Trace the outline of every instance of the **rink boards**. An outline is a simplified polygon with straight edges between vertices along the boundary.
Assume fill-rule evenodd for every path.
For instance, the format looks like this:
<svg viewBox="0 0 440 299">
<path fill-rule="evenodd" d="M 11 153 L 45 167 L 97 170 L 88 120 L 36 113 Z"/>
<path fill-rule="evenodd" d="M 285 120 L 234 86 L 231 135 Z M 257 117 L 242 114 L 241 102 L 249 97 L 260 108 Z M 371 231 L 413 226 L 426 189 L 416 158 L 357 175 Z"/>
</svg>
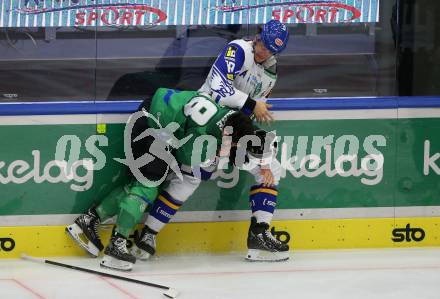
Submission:
<svg viewBox="0 0 440 299">
<path fill-rule="evenodd" d="M 285 168 L 285 176 L 280 183 L 278 206 L 273 224 L 282 241 L 289 237 L 292 249 L 307 249 L 410 246 L 439 246 L 440 220 L 440 136 L 440 100 L 433 98 L 404 99 L 400 98 L 372 99 L 366 98 L 326 102 L 322 100 L 274 100 L 275 114 L 278 122 L 271 127 L 281 136 L 279 158 Z M 73 255 L 82 254 L 64 234 L 64 226 L 93 203 L 97 203 L 116 184 L 124 184 L 124 168 L 112 158 L 123 158 L 123 129 L 129 112 L 135 109 L 137 102 L 121 103 L 91 102 L 71 105 L 64 103 L 23 104 L 19 107 L 14 104 L 0 104 L 0 137 L 3 141 L 0 159 L 0 257 L 16 257 L 22 252 L 42 256 Z M 226 184 L 236 179 L 226 172 L 217 174 L 217 180 L 203 184 L 177 215 L 174 222 L 161 233 L 159 239 L 159 253 L 244 251 L 249 215 L 248 194 L 252 179 L 243 171 L 231 188 L 218 188 L 216 184 Z M 105 237 L 111 232 L 109 228 L 103 230 Z"/>
<path fill-rule="evenodd" d="M 404 247 L 431 247 L 440 245 L 440 221 L 438 217 L 413 217 L 409 218 L 374 218 L 352 219 L 302 220 L 275 220 L 272 224 L 275 229 L 275 235 L 279 235 L 281 240 L 288 241 L 292 250 L 319 249 L 381 248 Z M 246 241 L 248 225 L 248 221 L 206 222 L 170 223 L 158 236 L 158 254 L 209 253 L 235 252 L 246 250 Z M 6 250 L 2 247 L 1 258 L 18 258 L 22 252 L 35 256 L 67 256 L 86 255 L 64 232 L 64 226 L 11 226 L 13 227 L 1 227 L 2 239 L 8 238 L 13 240 L 14 244 L 3 241 Z M 107 244 L 112 226 L 107 224 L 100 229 L 100 233 L 103 238 L 103 243 Z M 130 236 L 129 247 L 133 241 L 133 236 Z M 12 250 L 8 251 L 12 246 Z"/>
</svg>

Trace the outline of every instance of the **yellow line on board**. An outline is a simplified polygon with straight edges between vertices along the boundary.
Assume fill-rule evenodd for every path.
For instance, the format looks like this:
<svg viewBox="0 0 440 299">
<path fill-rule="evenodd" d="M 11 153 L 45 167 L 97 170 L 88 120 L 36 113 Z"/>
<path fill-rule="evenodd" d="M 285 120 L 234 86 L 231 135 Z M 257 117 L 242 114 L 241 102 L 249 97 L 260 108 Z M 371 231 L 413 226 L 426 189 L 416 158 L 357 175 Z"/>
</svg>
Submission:
<svg viewBox="0 0 440 299">
<path fill-rule="evenodd" d="M 360 248 L 417 247 L 440 246 L 440 217 L 427 217 L 425 218 L 382 218 L 348 219 L 308 220 L 291 220 L 273 221 L 272 225 L 281 236 L 283 241 L 287 237 L 286 232 L 291 236 L 289 244 L 292 250 L 299 249 L 337 249 Z M 232 251 L 245 251 L 249 221 L 238 221 L 236 222 L 209 222 L 171 223 L 165 227 L 158 236 L 158 254 L 205 253 L 216 253 Z M 0 239 L 7 250 L 0 249 L 0 258 L 18 258 L 23 252 L 33 256 L 74 256 L 85 255 L 84 251 L 76 245 L 64 230 L 65 226 L 22 226 L 18 227 L 1 227 L 0 232 Z M 104 245 L 107 245 L 112 226 L 107 224 L 100 227 L 100 232 Z M 11 249 L 11 242 L 4 241 L 9 238 L 14 240 L 15 246 Z M 394 238 L 402 241 L 398 242 L 391 240 Z"/>
</svg>

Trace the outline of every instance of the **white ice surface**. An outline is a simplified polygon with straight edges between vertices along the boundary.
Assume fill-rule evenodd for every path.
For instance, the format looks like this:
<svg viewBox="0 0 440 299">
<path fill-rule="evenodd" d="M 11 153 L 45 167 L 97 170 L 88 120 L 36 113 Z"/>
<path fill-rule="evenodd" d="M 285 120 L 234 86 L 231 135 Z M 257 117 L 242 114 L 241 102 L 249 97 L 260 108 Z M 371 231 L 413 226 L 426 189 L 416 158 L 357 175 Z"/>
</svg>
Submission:
<svg viewBox="0 0 440 299">
<path fill-rule="evenodd" d="M 243 254 L 211 255 L 162 256 L 146 262 L 137 262 L 131 274 L 100 269 L 98 259 L 84 258 L 54 258 L 53 260 L 79 266 L 164 285 L 177 289 L 181 294 L 176 298 L 187 299 L 271 299 L 286 298 L 367 299 L 385 298 L 414 299 L 440 299 L 440 248 L 422 249 L 343 250 L 337 251 L 302 251 L 292 252 L 290 261 L 277 263 L 252 263 L 244 261 Z M 97 298 L 165 298 L 160 289 L 135 284 L 108 278 L 103 278 L 90 274 L 45 264 L 19 260 L 0 260 L 0 298 Z"/>
</svg>

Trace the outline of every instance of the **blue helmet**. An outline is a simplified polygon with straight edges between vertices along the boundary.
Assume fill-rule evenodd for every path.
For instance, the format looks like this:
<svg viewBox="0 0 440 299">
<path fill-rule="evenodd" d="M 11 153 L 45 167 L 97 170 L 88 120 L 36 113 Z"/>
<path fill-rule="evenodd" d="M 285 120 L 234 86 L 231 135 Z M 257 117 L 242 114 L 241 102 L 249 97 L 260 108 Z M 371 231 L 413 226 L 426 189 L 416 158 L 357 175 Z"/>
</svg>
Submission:
<svg viewBox="0 0 440 299">
<path fill-rule="evenodd" d="M 261 39 L 265 47 L 269 50 L 274 54 L 278 54 L 284 50 L 287 44 L 289 39 L 289 35 L 287 27 L 278 20 L 271 20 L 264 25 L 260 34 Z"/>
</svg>

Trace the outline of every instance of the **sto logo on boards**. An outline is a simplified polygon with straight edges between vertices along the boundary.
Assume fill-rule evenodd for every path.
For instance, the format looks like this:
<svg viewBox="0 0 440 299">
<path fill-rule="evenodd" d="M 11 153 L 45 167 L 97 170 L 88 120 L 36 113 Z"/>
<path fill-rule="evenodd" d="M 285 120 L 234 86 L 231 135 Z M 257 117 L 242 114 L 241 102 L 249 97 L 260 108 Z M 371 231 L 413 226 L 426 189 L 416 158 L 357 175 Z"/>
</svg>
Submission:
<svg viewBox="0 0 440 299">
<path fill-rule="evenodd" d="M 411 228 L 409 223 L 408 223 L 405 228 L 397 228 L 392 231 L 392 235 L 393 235 L 392 241 L 397 242 L 412 242 L 410 241 L 420 242 L 424 239 L 426 235 L 425 231 L 421 228 Z"/>
<path fill-rule="evenodd" d="M 0 238 L 0 251 L 8 252 L 11 251 L 15 248 L 15 241 L 11 238 Z"/>
</svg>

